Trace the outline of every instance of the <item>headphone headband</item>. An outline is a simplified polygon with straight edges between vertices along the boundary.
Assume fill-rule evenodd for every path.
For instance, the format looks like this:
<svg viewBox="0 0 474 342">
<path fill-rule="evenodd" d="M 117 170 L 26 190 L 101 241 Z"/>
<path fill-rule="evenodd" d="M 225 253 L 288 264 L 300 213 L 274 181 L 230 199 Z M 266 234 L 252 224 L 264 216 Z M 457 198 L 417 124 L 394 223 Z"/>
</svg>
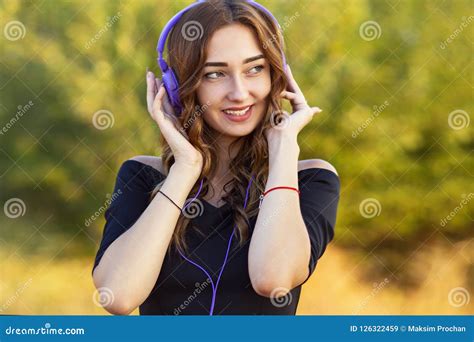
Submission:
<svg viewBox="0 0 474 342">
<path fill-rule="evenodd" d="M 173 70 L 168 65 L 163 56 L 166 42 L 169 34 L 173 28 L 179 21 L 184 14 L 185 13 L 196 6 L 207 1 L 205 0 L 197 0 L 196 2 L 183 9 L 173 16 L 165 26 L 160 35 L 157 46 L 158 57 L 157 59 L 158 65 L 162 72 L 162 80 L 168 95 L 169 100 L 175 111 L 176 116 L 180 115 L 183 109 L 178 95 L 179 84 L 178 80 Z M 278 27 L 281 31 L 281 27 L 276 19 L 269 10 L 268 10 L 262 5 L 253 0 L 245 0 L 268 15 Z M 282 50 L 281 52 L 283 61 L 283 65 L 286 71 L 286 59 Z"/>
</svg>

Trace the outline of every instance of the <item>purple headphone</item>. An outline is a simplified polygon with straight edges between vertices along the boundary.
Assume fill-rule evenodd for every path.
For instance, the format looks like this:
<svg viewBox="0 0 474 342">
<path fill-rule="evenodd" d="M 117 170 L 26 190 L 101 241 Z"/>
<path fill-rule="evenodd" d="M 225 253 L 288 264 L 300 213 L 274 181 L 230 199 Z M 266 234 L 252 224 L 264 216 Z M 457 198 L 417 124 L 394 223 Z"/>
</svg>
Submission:
<svg viewBox="0 0 474 342">
<path fill-rule="evenodd" d="M 157 47 L 158 56 L 157 61 L 162 73 L 162 80 L 172 106 L 173 106 L 176 116 L 180 115 L 182 111 L 182 106 L 179 97 L 179 84 L 176 75 L 163 58 L 163 53 L 166 41 L 169 34 L 172 29 L 178 22 L 185 12 L 201 3 L 205 2 L 205 0 L 199 0 L 185 8 L 176 14 L 165 26 L 160 35 Z M 202 270 L 209 279 L 212 289 L 212 300 L 209 315 L 213 315 L 215 304 L 218 285 L 227 262 L 232 241 L 236 227 L 235 225 L 229 240 L 225 257 L 216 282 L 214 282 L 210 274 L 202 266 L 191 260 L 184 255 L 178 250 L 179 253 L 183 259 Z M 273 15 L 263 6 L 252 0 L 245 0 L 268 15 L 277 25 L 281 30 L 281 27 Z M 203 185 L 203 180 L 201 180 L 200 186 L 196 195 L 182 208 L 183 213 L 191 203 L 196 200 L 200 193 Z M 248 197 L 253 178 L 253 175 L 247 187 L 244 203 L 244 210 L 247 206 Z M 282 57 L 285 70 L 287 69 L 286 59 L 282 50 Z"/>
<path fill-rule="evenodd" d="M 162 78 L 164 86 L 168 95 L 169 100 L 174 109 L 176 116 L 180 116 L 183 109 L 179 97 L 179 83 L 176 75 L 163 58 L 163 54 L 166 41 L 169 34 L 172 29 L 178 22 L 184 13 L 198 5 L 207 1 L 203 0 L 197 0 L 196 2 L 185 8 L 172 17 L 170 21 L 165 26 L 160 35 L 157 46 L 158 58 L 157 57 L 158 64 L 162 72 Z M 277 25 L 281 31 L 281 27 L 275 17 L 262 5 L 252 0 L 245 0 L 268 15 Z M 282 52 L 282 57 L 284 67 L 286 71 L 286 60 L 283 50 Z"/>
</svg>

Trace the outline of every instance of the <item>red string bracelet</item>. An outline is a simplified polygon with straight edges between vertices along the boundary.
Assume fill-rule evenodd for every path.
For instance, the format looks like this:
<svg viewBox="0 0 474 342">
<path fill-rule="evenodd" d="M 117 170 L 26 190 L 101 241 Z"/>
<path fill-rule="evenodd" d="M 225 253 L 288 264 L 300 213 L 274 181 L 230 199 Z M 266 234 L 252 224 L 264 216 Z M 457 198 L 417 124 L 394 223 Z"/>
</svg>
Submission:
<svg viewBox="0 0 474 342">
<path fill-rule="evenodd" d="M 260 208 L 264 198 L 267 194 L 274 190 L 281 189 L 286 189 L 296 191 L 299 195 L 300 193 L 300 192 L 297 188 L 293 187 L 283 186 L 277 186 L 279 187 L 274 187 L 268 190 L 262 194 L 260 195 L 260 199 L 259 208 Z"/>
</svg>

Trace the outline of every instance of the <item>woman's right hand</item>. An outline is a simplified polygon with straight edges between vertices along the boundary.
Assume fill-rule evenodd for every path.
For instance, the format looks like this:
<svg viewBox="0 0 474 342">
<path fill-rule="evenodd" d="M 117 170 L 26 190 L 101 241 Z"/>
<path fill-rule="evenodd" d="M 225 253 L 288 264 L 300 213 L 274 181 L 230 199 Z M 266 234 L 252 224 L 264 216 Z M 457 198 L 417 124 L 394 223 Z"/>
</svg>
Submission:
<svg viewBox="0 0 474 342">
<path fill-rule="evenodd" d="M 164 86 L 160 80 L 154 76 L 153 72 L 148 71 L 146 76 L 147 80 L 147 105 L 148 111 L 153 119 L 158 125 L 161 132 L 171 149 L 175 160 L 175 164 L 191 168 L 200 174 L 203 163 L 203 159 L 201 154 L 188 140 L 185 132 L 174 113 L 172 106 L 170 104 L 167 96 L 165 96 L 166 91 Z"/>
</svg>

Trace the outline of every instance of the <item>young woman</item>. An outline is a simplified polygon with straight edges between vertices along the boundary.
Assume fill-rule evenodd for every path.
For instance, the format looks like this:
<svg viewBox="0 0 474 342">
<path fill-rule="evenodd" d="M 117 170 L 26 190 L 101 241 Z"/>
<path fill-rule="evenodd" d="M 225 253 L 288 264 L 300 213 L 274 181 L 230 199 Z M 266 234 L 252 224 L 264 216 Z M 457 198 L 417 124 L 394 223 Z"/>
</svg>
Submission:
<svg viewBox="0 0 474 342">
<path fill-rule="evenodd" d="M 298 134 L 321 109 L 309 106 L 284 59 L 282 35 L 274 18 L 255 3 L 244 1 L 212 1 L 200 3 L 186 11 L 172 29 L 167 43 L 169 63 L 180 83 L 179 93 L 182 109 L 177 114 L 160 80 L 147 71 L 147 94 L 148 110 L 162 132 L 162 157 L 138 156 L 125 161 L 119 171 L 114 191 L 115 198 L 105 215 L 106 221 L 103 238 L 94 263 L 93 278 L 105 309 L 114 314 L 128 314 L 138 307 L 141 314 L 164 315 L 192 314 L 196 315 L 223 314 L 295 314 L 302 286 L 313 272 L 329 241 L 333 238 L 340 185 L 337 173 L 332 165 L 320 159 L 299 160 Z M 282 99 L 289 100 L 294 110 L 290 117 L 282 113 Z M 197 39 L 187 36 L 190 22 L 198 31 Z"/>
</svg>

